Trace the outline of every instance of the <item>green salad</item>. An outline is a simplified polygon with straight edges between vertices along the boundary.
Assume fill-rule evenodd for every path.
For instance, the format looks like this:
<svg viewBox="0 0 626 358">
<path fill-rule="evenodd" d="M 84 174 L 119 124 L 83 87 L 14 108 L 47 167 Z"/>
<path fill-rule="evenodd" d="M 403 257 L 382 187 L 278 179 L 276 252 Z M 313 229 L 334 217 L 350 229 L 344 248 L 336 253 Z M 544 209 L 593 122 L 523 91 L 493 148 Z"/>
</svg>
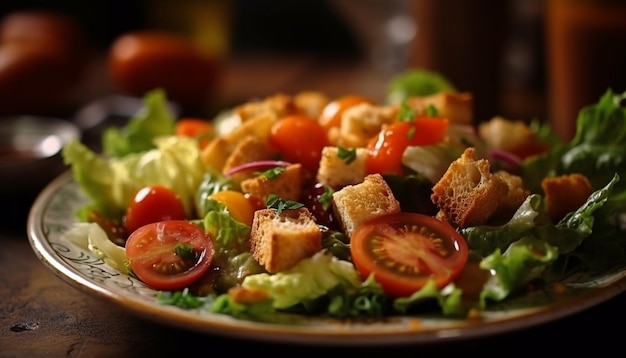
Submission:
<svg viewBox="0 0 626 358">
<path fill-rule="evenodd" d="M 292 108 L 290 113 L 268 111 L 248 118 L 241 105 L 206 120 L 177 118 L 168 110 L 166 93 L 158 89 L 145 94 L 144 107 L 121 128 L 111 128 L 103 133 L 101 154 L 76 140 L 63 148 L 63 157 L 88 202 L 75 213 L 78 221 L 64 236 L 82 246 L 114 268 L 145 283 L 156 291 L 155 299 L 165 304 L 264 322 L 296 323 L 307 317 L 373 320 L 392 316 L 425 314 L 464 319 L 541 286 L 557 283 L 580 271 L 590 275 L 626 265 L 626 239 L 622 215 L 626 206 L 626 126 L 625 94 L 607 90 L 596 102 L 579 111 L 576 136 L 569 142 L 559 141 L 547 124 L 535 121 L 524 126 L 540 149 L 523 155 L 510 148 L 495 148 L 491 141 L 477 130 L 478 124 L 457 123 L 426 98 L 443 93 L 459 93 L 447 80 L 437 75 L 412 72 L 391 82 L 389 103 L 360 103 L 360 112 L 347 108 L 342 117 L 383 119 L 361 142 L 354 135 L 341 137 L 343 122 L 329 127 L 319 126 L 322 110 Z M 471 165 L 488 161 L 491 174 L 503 170 L 518 179 L 524 194 L 508 212 L 495 210 L 480 221 L 454 221 L 451 213 L 433 201 L 434 189 L 459 161 L 469 147 L 476 153 Z M 400 206 L 357 223 L 355 217 L 341 217 L 338 195 L 344 188 L 359 189 L 366 177 L 380 174 Z M 585 179 L 589 192 L 564 214 L 555 217 L 543 185 L 544 178 L 564 178 L 573 173 Z M 320 182 L 320 171 L 329 171 L 328 180 L 337 180 L 349 174 L 361 178 L 351 183 Z M 343 171 L 332 171 L 323 158 L 329 147 L 335 150 L 334 164 Z M 291 191 L 280 191 L 270 184 L 282 179 Z M 382 138 L 395 137 L 397 142 L 384 142 L 387 153 L 380 151 Z M 230 155 L 248 158 L 228 167 Z M 326 108 L 335 101 L 317 93 Z M 298 222 L 303 234 L 294 233 L 290 224 Z M 237 151 L 248 144 L 249 157 Z M 268 222 L 282 221 L 284 227 L 268 226 Z M 253 146 L 259 137 L 267 147 Z M 355 228 L 347 229 L 348 218 L 356 223 Z M 273 121 L 261 132 L 265 118 Z M 245 137 L 236 128 L 247 128 Z"/>
</svg>

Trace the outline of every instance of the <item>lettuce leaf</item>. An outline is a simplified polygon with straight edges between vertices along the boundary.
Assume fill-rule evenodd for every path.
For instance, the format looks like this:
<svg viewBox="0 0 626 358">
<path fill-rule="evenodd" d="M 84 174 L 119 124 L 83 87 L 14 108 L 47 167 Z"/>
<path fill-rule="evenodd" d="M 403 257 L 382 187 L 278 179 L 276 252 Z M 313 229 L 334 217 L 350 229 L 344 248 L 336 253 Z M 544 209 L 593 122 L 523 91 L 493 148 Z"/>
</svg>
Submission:
<svg viewBox="0 0 626 358">
<path fill-rule="evenodd" d="M 551 151 L 542 155 L 529 158 L 523 162 L 523 177 L 525 185 L 534 192 L 541 192 L 541 180 L 545 177 L 573 173 L 581 173 L 588 177 L 593 187 L 597 189 L 601 187 L 610 180 L 615 173 L 624 178 L 626 174 L 626 108 L 621 103 L 626 97 L 626 92 L 619 95 L 608 89 L 597 103 L 583 108 L 578 114 L 576 135 L 569 143 L 555 146 Z M 618 191 L 626 190 L 626 182 L 619 184 Z"/>
<path fill-rule="evenodd" d="M 304 259 L 291 269 L 273 274 L 263 273 L 249 276 L 244 279 L 242 286 L 246 288 L 254 288 L 266 291 L 273 300 L 274 307 L 278 309 L 285 309 L 305 301 L 315 299 L 326 294 L 338 285 L 343 285 L 348 289 L 355 290 L 362 285 L 359 275 L 351 263 L 336 258 L 331 254 L 321 251 L 310 258 Z"/>
<path fill-rule="evenodd" d="M 200 157 L 200 150 L 196 141 L 191 138 L 175 136 L 165 136 L 154 139 L 155 148 L 144 152 L 128 154 L 122 158 L 109 158 L 97 154 L 81 143 L 77 141 L 70 142 L 64 147 L 62 153 L 65 163 L 71 166 L 74 178 L 82 190 L 91 201 L 87 206 L 107 217 L 118 219 L 122 216 L 136 192 L 143 187 L 154 184 L 163 185 L 171 189 L 179 195 L 189 217 L 194 212 L 195 196 L 206 169 Z"/>
<path fill-rule="evenodd" d="M 130 119 L 126 126 L 120 128 L 114 127 L 110 127 L 105 130 L 102 137 L 102 143 L 103 153 L 108 156 L 117 157 L 122 157 L 132 153 L 136 153 L 149 150 L 155 147 L 153 140 L 155 137 L 173 134 L 176 119 L 168 104 L 164 91 L 160 89 L 156 89 L 147 93 L 143 99 L 144 105 L 138 113 Z"/>
</svg>

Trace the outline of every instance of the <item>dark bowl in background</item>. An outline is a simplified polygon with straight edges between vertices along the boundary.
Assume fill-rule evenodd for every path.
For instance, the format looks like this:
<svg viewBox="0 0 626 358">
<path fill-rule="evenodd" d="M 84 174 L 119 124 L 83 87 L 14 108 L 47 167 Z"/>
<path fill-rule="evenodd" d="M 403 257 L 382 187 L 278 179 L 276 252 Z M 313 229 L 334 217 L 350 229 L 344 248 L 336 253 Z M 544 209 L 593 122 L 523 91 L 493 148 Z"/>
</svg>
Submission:
<svg viewBox="0 0 626 358">
<path fill-rule="evenodd" d="M 13 215 L 22 218 L 24 212 L 40 192 L 53 179 L 69 168 L 64 164 L 61 152 L 64 145 L 74 139 L 80 139 L 81 133 L 77 125 L 67 120 L 51 117 L 29 116 L 18 116 L 0 117 L 0 194 L 6 207 L 3 212 L 11 214 L 2 220 L 14 221 Z"/>
</svg>

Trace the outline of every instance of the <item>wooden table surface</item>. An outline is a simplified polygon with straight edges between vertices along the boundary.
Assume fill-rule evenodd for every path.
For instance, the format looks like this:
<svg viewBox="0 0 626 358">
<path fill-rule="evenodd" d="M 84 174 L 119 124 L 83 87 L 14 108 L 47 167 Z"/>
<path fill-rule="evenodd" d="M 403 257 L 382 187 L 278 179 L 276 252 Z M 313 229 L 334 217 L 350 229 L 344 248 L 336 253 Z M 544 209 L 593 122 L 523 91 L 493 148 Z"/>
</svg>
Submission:
<svg viewBox="0 0 626 358">
<path fill-rule="evenodd" d="M 250 352 L 254 354 L 294 356 L 294 354 L 346 354 L 357 357 L 361 352 L 371 356 L 384 355 L 401 357 L 418 356 L 441 356 L 472 353 L 490 356 L 521 356 L 546 352 L 579 354 L 590 349 L 597 349 L 598 354 L 610 352 L 614 354 L 625 348 L 623 331 L 626 320 L 626 294 L 621 294 L 599 305 L 585 309 L 579 313 L 537 326 L 476 339 L 434 342 L 429 344 L 373 347 L 328 347 L 299 344 L 277 344 L 201 333 L 153 322 L 138 316 L 110 302 L 78 290 L 61 279 L 38 259 L 30 246 L 26 231 L 27 213 L 38 192 L 11 198 L 3 197 L 1 201 L 3 208 L 0 218 L 0 357 L 159 357 L 182 356 L 186 353 L 200 353 L 207 356 L 221 352 L 231 355 Z M 291 80 L 275 78 L 275 82 L 265 83 L 267 92 L 283 88 Z M 231 78 L 230 88 L 237 88 L 239 81 L 249 80 L 249 74 L 242 70 L 237 77 Z M 317 89 L 320 82 L 314 81 L 299 85 Z M 337 94 L 347 89 L 343 87 L 329 90 Z M 306 67 L 292 67 L 293 72 L 302 72 Z M 356 89 L 364 84 L 357 81 L 352 88 Z M 372 89 L 381 88 L 374 85 L 362 87 Z M 297 89 L 295 85 L 288 90 Z"/>
</svg>

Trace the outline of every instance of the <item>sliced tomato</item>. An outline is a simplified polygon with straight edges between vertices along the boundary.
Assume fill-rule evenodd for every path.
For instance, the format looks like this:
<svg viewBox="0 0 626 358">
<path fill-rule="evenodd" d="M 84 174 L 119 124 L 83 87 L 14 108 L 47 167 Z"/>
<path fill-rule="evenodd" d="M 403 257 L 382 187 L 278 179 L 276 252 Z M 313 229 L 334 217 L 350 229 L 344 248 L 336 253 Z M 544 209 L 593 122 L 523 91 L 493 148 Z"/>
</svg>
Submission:
<svg viewBox="0 0 626 358">
<path fill-rule="evenodd" d="M 176 193 L 167 187 L 159 185 L 153 185 L 145 187 L 138 191 L 133 200 L 127 208 L 123 221 L 125 229 L 129 234 L 144 225 L 159 221 L 170 220 L 182 220 L 186 219 L 185 209 L 181 200 Z"/>
<path fill-rule="evenodd" d="M 282 118 L 272 126 L 269 141 L 280 153 L 282 158 L 288 162 L 299 163 L 311 173 L 316 173 L 318 169 L 321 158 L 321 153 L 324 146 L 328 145 L 326 133 L 317 121 L 308 117 L 299 115 L 293 115 Z"/>
<path fill-rule="evenodd" d="M 214 247 L 210 236 L 200 227 L 190 222 L 183 220 L 169 220 L 145 225 L 133 232 L 129 237 L 126 243 L 126 253 L 132 270 L 139 279 L 156 289 L 163 290 L 177 290 L 188 286 L 204 275 L 208 270 L 212 262 L 214 254 Z"/>
<path fill-rule="evenodd" d="M 402 157 L 404 150 L 410 146 L 419 146 L 430 145 L 438 143 L 444 139 L 447 131 L 449 121 L 445 118 L 438 117 L 418 116 L 411 122 L 403 121 L 395 122 L 383 128 L 376 137 L 372 138 L 368 145 L 369 154 L 366 163 L 366 169 L 368 173 L 394 174 L 403 175 Z"/>
<path fill-rule="evenodd" d="M 451 226 L 433 217 L 421 214 L 403 212 L 399 213 L 383 215 L 369 220 L 358 226 L 351 237 L 350 246 L 352 258 L 355 266 L 363 277 L 373 274 L 375 279 L 387 294 L 396 297 L 408 296 L 420 289 L 431 279 L 441 288 L 451 282 L 460 274 L 468 259 L 468 247 L 464 238 Z"/>
</svg>

